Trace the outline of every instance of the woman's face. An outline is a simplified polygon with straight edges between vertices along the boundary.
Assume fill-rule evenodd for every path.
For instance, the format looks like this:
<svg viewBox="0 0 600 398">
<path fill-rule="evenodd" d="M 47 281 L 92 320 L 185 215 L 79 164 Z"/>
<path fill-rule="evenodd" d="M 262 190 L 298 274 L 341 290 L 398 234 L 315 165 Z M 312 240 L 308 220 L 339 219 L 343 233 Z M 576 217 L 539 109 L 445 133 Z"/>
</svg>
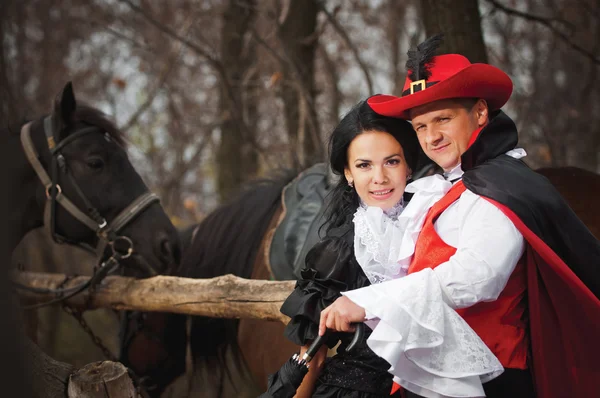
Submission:
<svg viewBox="0 0 600 398">
<path fill-rule="evenodd" d="M 391 208 L 399 202 L 403 195 L 407 180 L 411 172 L 405 160 L 402 146 L 392 135 L 381 131 L 365 131 L 356 137 L 351 143 L 347 152 L 347 166 L 345 170 L 345 176 L 348 181 L 353 183 L 357 193 L 363 202 L 369 206 L 376 206 L 385 210 Z"/>
</svg>

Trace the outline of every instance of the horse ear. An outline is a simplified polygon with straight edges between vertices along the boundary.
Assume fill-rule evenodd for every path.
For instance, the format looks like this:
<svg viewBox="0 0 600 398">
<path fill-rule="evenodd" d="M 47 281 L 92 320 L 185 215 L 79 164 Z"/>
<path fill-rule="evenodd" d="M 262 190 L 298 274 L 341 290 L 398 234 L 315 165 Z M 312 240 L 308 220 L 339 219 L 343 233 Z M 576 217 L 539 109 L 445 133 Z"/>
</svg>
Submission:
<svg viewBox="0 0 600 398">
<path fill-rule="evenodd" d="M 59 141 L 65 137 L 61 136 L 65 133 L 65 128 L 72 124 L 74 122 L 73 117 L 76 107 L 76 102 L 73 90 L 72 83 L 69 81 L 65 86 L 59 95 L 55 98 L 52 118 L 54 130 L 59 136 L 57 137 Z"/>
</svg>

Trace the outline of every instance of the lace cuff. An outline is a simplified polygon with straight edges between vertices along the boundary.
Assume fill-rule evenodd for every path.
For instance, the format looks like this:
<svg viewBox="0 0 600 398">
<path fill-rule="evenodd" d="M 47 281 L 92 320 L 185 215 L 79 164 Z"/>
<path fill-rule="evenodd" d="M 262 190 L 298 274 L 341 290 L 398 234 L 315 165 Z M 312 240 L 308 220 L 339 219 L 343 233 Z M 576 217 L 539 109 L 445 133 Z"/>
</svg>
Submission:
<svg viewBox="0 0 600 398">
<path fill-rule="evenodd" d="M 482 384 L 500 375 L 503 371 L 503 367 L 495 356 L 471 328 L 444 300 L 439 282 L 432 269 L 426 269 L 403 278 L 342 293 L 358 305 L 379 318 L 378 322 L 369 322 L 375 327 L 366 344 L 379 356 L 383 358 L 391 364 L 390 372 L 394 375 L 397 382 L 405 388 L 425 397 L 472 397 L 485 396 Z"/>
</svg>

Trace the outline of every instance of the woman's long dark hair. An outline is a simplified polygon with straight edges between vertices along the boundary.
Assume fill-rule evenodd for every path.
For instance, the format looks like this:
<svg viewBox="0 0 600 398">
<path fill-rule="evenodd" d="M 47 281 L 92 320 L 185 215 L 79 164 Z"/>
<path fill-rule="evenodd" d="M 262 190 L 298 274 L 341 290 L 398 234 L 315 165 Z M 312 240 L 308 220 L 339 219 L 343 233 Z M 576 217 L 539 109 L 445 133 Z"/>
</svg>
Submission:
<svg viewBox="0 0 600 398">
<path fill-rule="evenodd" d="M 420 148 L 416 134 L 409 122 L 401 119 L 383 116 L 376 113 L 370 108 L 366 101 L 361 101 L 348 112 L 333 131 L 329 140 L 329 161 L 332 172 L 339 176 L 339 180 L 328 196 L 328 203 L 325 213 L 325 220 L 326 232 L 339 227 L 350 221 L 350 217 L 354 214 L 359 205 L 359 198 L 354 188 L 350 187 L 345 177 L 344 171 L 348 164 L 348 149 L 351 143 L 356 137 L 364 132 L 375 131 L 385 132 L 393 136 L 402 146 L 406 161 L 411 170 L 415 171 Z"/>
</svg>

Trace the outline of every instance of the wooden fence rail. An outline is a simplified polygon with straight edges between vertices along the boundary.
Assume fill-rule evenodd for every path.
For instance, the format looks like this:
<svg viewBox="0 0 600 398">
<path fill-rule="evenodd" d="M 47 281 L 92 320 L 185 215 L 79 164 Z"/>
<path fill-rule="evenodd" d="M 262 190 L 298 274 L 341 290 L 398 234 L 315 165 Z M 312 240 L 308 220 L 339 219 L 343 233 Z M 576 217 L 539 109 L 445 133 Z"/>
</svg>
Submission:
<svg viewBox="0 0 600 398">
<path fill-rule="evenodd" d="M 91 296 L 86 291 L 66 301 L 70 305 L 81 309 L 110 308 L 118 310 L 134 310 L 148 312 L 168 312 L 222 318 L 251 318 L 278 321 L 287 323 L 290 319 L 279 312 L 280 306 L 294 288 L 296 281 L 279 281 L 251 280 L 228 275 L 207 279 L 195 279 L 165 276 L 158 276 L 146 279 L 138 279 L 116 276 L 106 277 Z M 66 276 L 60 274 L 25 272 L 16 272 L 12 278 L 23 285 L 36 288 L 55 289 L 62 285 L 64 289 L 86 282 L 90 277 L 76 277 L 64 283 Z M 57 297 L 53 294 L 40 294 L 18 289 L 20 295 L 24 301 L 31 303 L 47 301 Z"/>
</svg>

